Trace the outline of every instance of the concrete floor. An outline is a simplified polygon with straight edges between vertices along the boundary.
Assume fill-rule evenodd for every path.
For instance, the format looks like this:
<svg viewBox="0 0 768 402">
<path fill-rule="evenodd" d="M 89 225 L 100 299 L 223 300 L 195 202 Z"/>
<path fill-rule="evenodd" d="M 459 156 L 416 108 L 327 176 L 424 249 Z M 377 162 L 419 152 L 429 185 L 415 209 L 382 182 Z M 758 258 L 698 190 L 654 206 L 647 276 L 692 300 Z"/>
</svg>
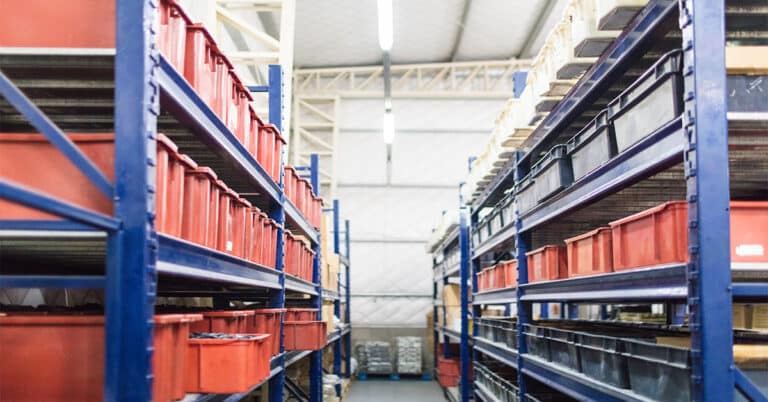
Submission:
<svg viewBox="0 0 768 402">
<path fill-rule="evenodd" d="M 445 402 L 446 400 L 441 389 L 436 381 L 428 381 L 406 380 L 397 381 L 375 380 L 370 380 L 366 381 L 356 381 L 351 385 L 348 396 L 344 400 L 344 402 Z"/>
</svg>

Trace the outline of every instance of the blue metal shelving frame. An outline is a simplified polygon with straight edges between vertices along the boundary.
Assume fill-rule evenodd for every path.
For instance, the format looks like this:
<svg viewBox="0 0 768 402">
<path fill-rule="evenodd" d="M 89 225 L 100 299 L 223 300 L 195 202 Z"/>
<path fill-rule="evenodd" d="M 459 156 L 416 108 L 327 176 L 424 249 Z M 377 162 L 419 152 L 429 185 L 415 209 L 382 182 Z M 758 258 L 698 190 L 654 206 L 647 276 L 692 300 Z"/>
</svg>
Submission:
<svg viewBox="0 0 768 402">
<path fill-rule="evenodd" d="M 157 294 L 157 277 L 162 274 L 169 281 L 179 278 L 230 284 L 271 291 L 268 306 L 280 308 L 286 306 L 286 290 L 310 295 L 313 305 L 320 307 L 323 294 L 320 284 L 320 234 L 284 196 L 282 168 L 278 182 L 273 181 L 235 136 L 178 72 L 157 51 L 151 21 L 156 20 L 156 1 L 116 0 L 116 48 L 114 64 L 115 181 L 111 183 L 61 130 L 0 71 L 0 94 L 61 152 L 103 193 L 114 200 L 114 217 L 93 212 L 4 180 L 0 179 L 0 198 L 60 216 L 67 221 L 2 221 L 0 229 L 74 231 L 89 234 L 106 233 L 105 275 L 0 275 L 0 287 L 105 289 L 105 321 L 106 357 L 103 399 L 110 401 L 151 400 L 152 380 L 151 364 L 154 305 Z M 276 269 L 268 268 L 176 238 L 156 233 L 154 228 L 155 144 L 158 117 L 161 109 L 171 114 L 191 131 L 213 153 L 232 162 L 234 168 L 270 205 L 270 217 L 280 224 L 276 248 Z M 268 379 L 270 401 L 283 401 L 285 367 L 311 354 L 311 402 L 322 401 L 322 351 L 285 353 L 281 328 L 281 353 L 271 359 L 272 370 Z M 285 275 L 283 263 L 283 231 L 287 223 L 311 239 L 315 252 L 312 283 Z M 269 93 L 269 120 L 281 130 L 283 125 L 283 71 L 279 65 L 270 65 L 268 85 L 253 90 Z M 314 156 L 309 171 L 315 189 L 319 188 L 318 158 Z M 341 338 L 350 339 L 348 327 L 329 335 L 329 344 L 338 344 Z M 346 278 L 349 279 L 348 238 L 349 224 L 347 220 Z M 247 394 L 230 395 L 227 400 L 238 400 Z M 343 296 L 349 306 L 349 283 Z M 215 303 L 229 300 L 214 295 Z M 347 349 L 346 359 L 348 369 L 350 354 Z M 254 384 L 253 391 L 263 384 Z"/>
<path fill-rule="evenodd" d="M 661 27 L 668 25 L 677 9 L 684 53 L 684 111 L 682 115 L 560 193 L 523 214 L 515 213 L 515 221 L 481 243 L 474 245 L 472 283 L 475 290 L 481 258 L 507 244 L 514 244 L 513 254 L 518 256 L 518 287 L 473 293 L 474 315 L 479 318 L 481 305 L 516 305 L 518 321 L 518 351 L 478 338 L 473 339 L 475 354 L 480 353 L 517 369 L 521 395 L 526 394 L 526 380 L 532 378 L 578 400 L 622 401 L 645 400 L 638 394 L 594 381 L 581 374 L 528 354 L 523 325 L 532 321 L 532 303 L 619 302 L 666 302 L 689 306 L 690 318 L 692 369 L 691 382 L 692 399 L 699 401 L 731 401 L 736 389 L 753 401 L 767 400 L 733 362 L 732 300 L 768 300 L 768 284 L 763 282 L 731 283 L 729 238 L 729 180 L 725 53 L 725 2 L 721 0 L 651 0 L 629 28 L 535 131 L 527 147 L 491 183 L 483 194 L 473 203 L 472 224 L 476 224 L 478 212 L 499 197 L 499 193 L 526 175 L 533 159 L 627 69 L 660 34 Z M 689 262 L 586 277 L 534 283 L 528 283 L 526 252 L 531 249 L 533 230 L 660 171 L 680 163 L 684 164 L 689 218 Z M 482 398 L 486 390 L 475 390 Z"/>
</svg>

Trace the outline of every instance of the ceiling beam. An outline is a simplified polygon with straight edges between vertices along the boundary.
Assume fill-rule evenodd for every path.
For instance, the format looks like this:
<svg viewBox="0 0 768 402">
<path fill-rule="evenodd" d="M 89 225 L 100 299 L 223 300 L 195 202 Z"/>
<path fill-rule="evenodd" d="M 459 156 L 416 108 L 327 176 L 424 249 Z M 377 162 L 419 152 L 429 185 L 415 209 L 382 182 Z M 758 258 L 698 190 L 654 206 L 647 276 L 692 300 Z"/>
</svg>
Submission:
<svg viewBox="0 0 768 402">
<path fill-rule="evenodd" d="M 466 23 L 468 18 L 469 11 L 471 6 L 472 0 L 464 0 L 462 13 L 453 47 L 451 53 L 449 61 L 456 61 L 458 51 L 461 41 L 462 41 Z"/>
<path fill-rule="evenodd" d="M 526 36 L 524 43 L 524 46 L 518 54 L 512 57 L 523 58 L 531 49 L 535 40 L 540 34 L 548 17 L 559 0 L 545 0 L 545 2 L 536 18 L 533 26 Z M 536 55 L 532 55 L 532 58 Z"/>
</svg>

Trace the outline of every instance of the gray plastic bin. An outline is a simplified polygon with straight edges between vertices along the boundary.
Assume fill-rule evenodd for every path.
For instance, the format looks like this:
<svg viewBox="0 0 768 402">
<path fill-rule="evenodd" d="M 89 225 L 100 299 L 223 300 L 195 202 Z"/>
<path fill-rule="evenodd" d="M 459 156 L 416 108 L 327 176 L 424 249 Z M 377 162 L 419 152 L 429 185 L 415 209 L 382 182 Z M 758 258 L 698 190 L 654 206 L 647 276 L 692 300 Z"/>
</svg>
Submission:
<svg viewBox="0 0 768 402">
<path fill-rule="evenodd" d="M 514 212 L 514 197 L 512 193 L 505 196 L 498 204 L 501 211 L 501 215 L 504 225 L 509 225 L 513 223 L 515 219 Z"/>
<path fill-rule="evenodd" d="M 630 388 L 628 373 L 627 359 L 623 354 L 623 343 L 618 339 L 614 337 L 605 336 L 582 333 L 577 333 L 575 340 L 576 346 L 579 352 L 579 359 L 582 373 L 596 380 L 621 388 Z"/>
<path fill-rule="evenodd" d="M 551 197 L 563 189 L 571 185 L 573 181 L 573 174 L 570 162 L 567 157 L 567 146 L 563 144 L 555 146 L 540 160 L 532 167 L 531 172 L 534 182 L 534 191 L 537 202 L 543 201 Z"/>
<path fill-rule="evenodd" d="M 547 327 L 533 325 L 529 324 L 525 324 L 524 329 L 528 351 L 528 353 L 551 361 L 549 343 L 546 335 L 547 331 Z"/>
<path fill-rule="evenodd" d="M 682 95 L 682 54 L 680 50 L 675 50 L 666 54 L 621 94 L 608 104 L 609 118 L 613 124 L 618 152 L 622 152 L 666 124 L 673 120 L 682 113 L 683 106 Z"/>
<path fill-rule="evenodd" d="M 532 209 L 538 202 L 537 194 L 535 193 L 534 180 L 531 173 L 520 180 L 515 186 L 514 194 L 518 204 L 519 212 L 524 213 Z"/>
<path fill-rule="evenodd" d="M 547 337 L 549 341 L 550 357 L 552 362 L 576 371 L 581 371 L 580 368 L 578 350 L 574 341 L 576 337 L 576 332 L 554 328 L 547 328 Z"/>
<path fill-rule="evenodd" d="M 627 359 L 630 387 L 634 392 L 658 401 L 669 402 L 686 402 L 690 400 L 690 380 L 691 370 L 689 349 L 651 343 L 642 341 L 622 339 L 625 350 L 623 354 Z"/>
<path fill-rule="evenodd" d="M 616 142 L 612 127 L 608 119 L 607 111 L 603 111 L 578 133 L 567 142 L 567 150 L 573 171 L 573 179 L 577 180 L 605 163 L 615 156 L 617 152 Z"/>
</svg>

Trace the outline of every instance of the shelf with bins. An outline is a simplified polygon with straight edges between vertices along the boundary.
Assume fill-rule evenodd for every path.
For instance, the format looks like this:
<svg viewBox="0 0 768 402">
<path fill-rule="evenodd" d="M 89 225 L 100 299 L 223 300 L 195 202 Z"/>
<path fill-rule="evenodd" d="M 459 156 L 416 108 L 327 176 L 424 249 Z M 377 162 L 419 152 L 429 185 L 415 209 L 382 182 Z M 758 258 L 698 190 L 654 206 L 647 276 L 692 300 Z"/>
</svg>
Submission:
<svg viewBox="0 0 768 402">
<path fill-rule="evenodd" d="M 691 34 L 692 24 L 717 25 L 725 21 L 726 41 L 731 41 L 745 30 L 742 17 L 756 11 L 739 12 L 727 2 L 718 18 L 668 1 L 652 1 L 534 132 L 514 162 L 501 171 L 483 195 L 473 203 L 474 212 L 496 203 L 493 211 L 475 224 L 475 268 L 508 250 L 518 255 L 520 283 L 516 289 L 475 292 L 474 305 L 516 303 L 520 329 L 529 324 L 532 304 L 561 303 L 667 303 L 668 307 L 689 305 L 690 335 L 705 341 L 674 351 L 688 357 L 684 371 L 674 374 L 686 381 L 692 371 L 705 373 L 701 381 L 679 387 L 715 400 L 729 398 L 735 385 L 740 392 L 756 395 L 760 392 L 740 369 L 731 381 L 727 372 L 732 356 L 728 348 L 713 349 L 707 346 L 710 339 L 744 339 L 742 334 L 716 323 L 731 322 L 731 310 L 715 307 L 736 302 L 768 303 L 765 261 L 749 250 L 765 249 L 766 234 L 759 229 L 767 215 L 764 192 L 766 157 L 760 154 L 768 125 L 766 105 L 743 90 L 745 81 L 760 87 L 765 75 L 745 76 L 728 70 L 727 80 L 711 61 L 693 55 L 693 47 L 724 55 L 721 36 L 703 39 L 708 33 Z M 514 355 L 504 348 L 475 336 L 475 349 L 501 361 L 514 359 L 522 374 L 519 379 L 533 378 L 578 399 L 617 400 L 644 400 L 655 397 L 647 389 L 611 386 L 565 366 L 557 359 L 545 359 L 526 353 Z M 493 224 L 505 205 L 500 191 L 512 188 L 515 220 Z M 702 79 L 714 82 L 722 99 L 694 95 L 698 91 L 713 91 L 699 85 Z M 731 246 L 718 242 L 730 219 Z M 679 51 L 681 33 L 690 45 Z M 749 37 L 759 36 L 765 28 L 756 27 Z M 721 173 L 730 170 L 730 180 Z M 675 29 L 677 20 L 684 28 Z"/>
<path fill-rule="evenodd" d="M 152 320 L 159 336 L 163 318 L 151 319 L 156 297 L 212 297 L 217 306 L 229 306 L 230 300 L 258 300 L 271 307 L 283 308 L 285 288 L 319 298 L 318 284 L 283 275 L 282 230 L 299 232 L 317 247 L 320 239 L 311 215 L 320 205 L 307 209 L 285 204 L 281 183 L 282 155 L 280 136 L 282 78 L 279 66 L 270 67 L 270 118 L 277 126 L 264 124 L 249 106 L 250 96 L 204 29 L 186 20 L 173 1 L 139 2 L 119 0 L 96 6 L 77 1 L 66 4 L 70 11 L 49 25 L 36 7 L 12 1 L 3 16 L 26 25 L 25 36 L 12 38 L 0 52 L 0 88 L 6 101 L 0 107 L 4 133 L 14 133 L 14 141 L 39 131 L 51 142 L 52 158 L 37 156 L 41 163 L 33 163 L 24 173 L 49 180 L 49 185 L 19 187 L 4 166 L 0 194 L 3 199 L 54 213 L 78 222 L 62 221 L 2 208 L 2 287 L 85 289 L 105 288 L 104 304 L 110 307 L 100 316 L 106 356 L 104 375 L 88 386 L 130 400 L 152 399 L 151 377 L 157 385 L 162 373 L 150 373 Z M 312 352 L 268 354 L 255 360 L 265 364 L 258 373 L 242 369 L 227 380 L 224 372 L 202 377 L 208 385 L 187 390 L 228 393 L 269 382 L 272 400 L 282 400 L 284 359 L 299 359 Z M 209 221 L 199 216 L 221 216 L 202 205 L 183 216 L 185 192 L 176 186 L 196 164 L 209 167 L 208 175 L 227 200 L 232 213 L 222 211 L 223 241 L 204 228 Z M 84 177 L 72 188 L 90 187 L 84 205 L 59 193 L 68 183 L 51 175 L 71 172 Z M 99 150 L 86 150 L 64 131 L 104 142 Z M 61 31 L 97 18 L 101 22 L 71 35 Z M 155 359 L 187 353 L 157 347 L 153 350 Z M 221 389 L 208 386 L 219 380 L 238 383 Z M 95 207 L 87 203 L 93 194 L 106 200 Z M 245 347 L 257 338 L 233 341 L 233 346 Z M 141 22 L 147 20 L 161 21 L 158 31 Z M 250 365 L 246 353 L 238 353 L 239 364 Z M 310 376 L 313 385 L 321 383 L 321 372 Z M 159 54 L 150 46 L 158 32 Z M 182 228 L 186 217 L 190 231 L 179 230 L 178 212 Z M 261 242 L 250 228 L 262 227 Z M 202 202 L 219 205 L 212 195 Z M 217 339 L 186 342 L 204 345 Z M 165 18 L 155 19 L 156 5 Z M 18 30 L 10 29 L 1 35 L 12 35 Z M 115 23 L 115 14 L 122 15 L 121 23 Z M 252 214 L 256 207 L 265 214 Z"/>
</svg>

